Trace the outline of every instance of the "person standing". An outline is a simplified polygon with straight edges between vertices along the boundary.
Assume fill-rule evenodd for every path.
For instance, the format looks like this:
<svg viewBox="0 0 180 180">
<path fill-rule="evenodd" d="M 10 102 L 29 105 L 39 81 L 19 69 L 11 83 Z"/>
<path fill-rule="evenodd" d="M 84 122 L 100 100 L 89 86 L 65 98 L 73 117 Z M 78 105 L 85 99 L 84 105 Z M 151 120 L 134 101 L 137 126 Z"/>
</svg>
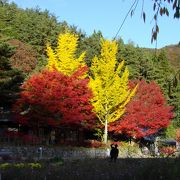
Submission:
<svg viewBox="0 0 180 180">
<path fill-rule="evenodd" d="M 117 159 L 119 154 L 118 145 L 117 144 L 113 145 L 115 144 L 111 144 L 111 152 L 110 150 L 111 163 L 112 161 L 116 162 Z"/>
</svg>

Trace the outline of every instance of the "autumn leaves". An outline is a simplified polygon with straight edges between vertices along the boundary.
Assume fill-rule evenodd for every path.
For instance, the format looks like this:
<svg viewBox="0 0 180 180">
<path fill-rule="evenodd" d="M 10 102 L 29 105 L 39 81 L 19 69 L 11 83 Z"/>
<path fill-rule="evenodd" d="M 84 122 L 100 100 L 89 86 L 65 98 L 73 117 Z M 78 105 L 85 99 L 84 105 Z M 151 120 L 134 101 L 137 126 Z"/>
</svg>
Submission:
<svg viewBox="0 0 180 180">
<path fill-rule="evenodd" d="M 93 111 L 98 118 L 101 124 L 105 127 L 104 134 L 104 142 L 107 143 L 108 124 L 115 121 L 119 119 L 125 111 L 125 105 L 129 102 L 131 98 L 135 93 L 136 87 L 131 91 L 128 86 L 128 80 L 129 72 L 127 68 L 123 69 L 124 61 L 119 64 L 116 58 L 117 50 L 117 44 L 115 41 L 111 42 L 107 40 L 101 40 L 101 57 L 94 57 L 92 64 L 89 70 L 91 74 L 89 85 L 89 87 L 92 91 L 94 97 L 90 100 L 93 106 Z M 68 33 L 60 35 L 59 34 L 58 45 L 54 52 L 49 45 L 47 51 L 49 59 L 47 67 L 52 71 L 53 68 L 62 73 L 66 75 L 70 76 L 77 70 L 81 67 L 85 65 L 84 61 L 85 53 L 82 53 L 79 58 L 75 58 L 75 54 L 77 46 L 78 36 L 71 34 Z"/>
<path fill-rule="evenodd" d="M 42 72 L 33 75 L 24 83 L 22 92 L 20 98 L 16 104 L 16 112 L 18 116 L 18 120 L 23 119 L 27 123 L 33 125 L 38 123 L 44 126 L 50 125 L 53 126 L 58 126 L 64 124 L 71 126 L 95 127 L 98 119 L 100 124 L 104 127 L 104 137 L 103 139 L 106 144 L 107 141 L 109 128 L 115 124 L 119 127 L 121 123 L 121 118 L 123 115 L 128 113 L 132 115 L 133 113 L 128 111 L 135 109 L 131 108 L 126 111 L 126 106 L 130 103 L 133 97 L 136 94 L 138 86 L 134 84 L 133 88 L 130 88 L 129 83 L 129 72 L 128 68 L 124 66 L 124 61 L 119 63 L 116 57 L 117 51 L 117 44 L 115 41 L 101 40 L 101 53 L 99 57 L 94 57 L 91 67 L 87 67 L 84 60 L 85 58 L 85 51 L 77 57 L 76 53 L 78 45 L 78 36 L 74 34 L 66 33 L 59 35 L 57 48 L 53 49 L 48 43 L 47 48 L 48 62 L 46 67 Z M 30 110 L 22 116 L 21 112 L 28 108 Z M 167 116 L 166 121 L 170 120 L 171 116 Z M 120 128 L 119 134 L 121 133 L 123 128 Z M 113 129 L 118 133 L 118 128 Z M 127 123 L 131 124 L 130 118 Z M 134 116 L 134 118 L 139 118 L 139 116 Z M 166 111 L 170 111 L 172 109 L 167 109 Z M 163 106 L 166 104 L 161 104 L 159 105 Z M 142 129 L 145 127 L 138 127 Z M 124 124 L 125 119 L 123 119 Z M 128 131 L 123 131 L 125 133 Z"/>
</svg>

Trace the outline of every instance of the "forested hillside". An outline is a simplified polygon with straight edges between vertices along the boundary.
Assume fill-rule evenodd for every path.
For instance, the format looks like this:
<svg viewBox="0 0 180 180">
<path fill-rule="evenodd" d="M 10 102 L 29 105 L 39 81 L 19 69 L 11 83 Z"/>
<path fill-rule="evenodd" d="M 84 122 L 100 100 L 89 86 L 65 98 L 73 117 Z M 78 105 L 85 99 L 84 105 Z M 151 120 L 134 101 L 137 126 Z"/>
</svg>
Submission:
<svg viewBox="0 0 180 180">
<path fill-rule="evenodd" d="M 178 70 L 179 68 L 180 70 L 180 43 L 176 45 L 172 45 L 164 47 L 163 49 L 166 51 L 168 59 L 169 59 L 171 64 L 172 64 L 174 68 Z"/>
<path fill-rule="evenodd" d="M 78 58 L 85 50 L 86 54 L 85 59 L 86 64 L 90 67 L 94 56 L 99 56 L 101 49 L 100 43 L 103 39 L 103 35 L 99 30 L 98 32 L 94 31 L 93 35 L 87 36 L 81 29 L 77 29 L 75 25 L 70 25 L 66 22 L 58 22 L 56 16 L 47 11 L 41 11 L 41 9 L 27 9 L 25 10 L 20 8 L 15 4 L 0 0 L 0 9 L 0 99 L 0 107 L 13 101 L 20 89 L 19 88 L 22 83 L 30 76 L 36 72 L 40 71 L 43 67 L 47 65 L 47 55 L 46 51 L 48 42 L 52 47 L 52 48 L 56 46 L 59 33 L 69 32 L 77 34 L 79 38 L 79 44 L 77 48 L 76 55 Z M 170 46 L 165 47 L 156 51 L 154 50 L 135 47 L 133 43 L 125 44 L 120 37 L 117 41 L 118 47 L 117 54 L 117 58 L 120 63 L 123 59 L 125 62 L 125 66 L 129 67 L 129 76 L 130 80 L 138 80 L 145 79 L 147 82 L 154 81 L 160 86 L 166 99 L 170 105 L 174 106 L 175 117 L 174 122 L 176 126 L 180 126 L 179 116 L 180 108 L 180 77 L 179 73 L 180 65 L 180 45 Z"/>
</svg>

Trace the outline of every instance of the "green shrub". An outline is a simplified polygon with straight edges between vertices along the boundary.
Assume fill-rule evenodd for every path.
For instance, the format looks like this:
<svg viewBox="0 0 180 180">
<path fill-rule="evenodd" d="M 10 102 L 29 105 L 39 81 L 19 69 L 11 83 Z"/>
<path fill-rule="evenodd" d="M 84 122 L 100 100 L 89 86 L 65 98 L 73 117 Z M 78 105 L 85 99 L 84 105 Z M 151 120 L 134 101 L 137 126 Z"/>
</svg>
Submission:
<svg viewBox="0 0 180 180">
<path fill-rule="evenodd" d="M 11 165 L 10 163 L 2 163 L 4 164 L 0 164 L 0 169 L 6 169 L 12 166 Z"/>
<path fill-rule="evenodd" d="M 120 156 L 127 157 L 135 157 L 141 153 L 140 148 L 139 149 L 138 144 L 130 144 L 126 142 L 122 142 L 119 148 L 120 152 L 119 151 Z"/>
<path fill-rule="evenodd" d="M 4 164 L 0 164 L 0 169 L 4 169 L 15 168 L 21 169 L 25 168 L 38 169 L 42 168 L 42 165 L 39 163 L 2 163 Z"/>
</svg>

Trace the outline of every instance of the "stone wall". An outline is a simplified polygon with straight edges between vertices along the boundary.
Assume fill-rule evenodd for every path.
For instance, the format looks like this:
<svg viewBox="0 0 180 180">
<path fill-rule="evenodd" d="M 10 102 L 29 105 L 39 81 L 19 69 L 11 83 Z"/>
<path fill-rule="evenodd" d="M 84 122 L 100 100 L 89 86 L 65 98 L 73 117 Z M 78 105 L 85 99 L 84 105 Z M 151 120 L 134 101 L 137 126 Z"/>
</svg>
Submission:
<svg viewBox="0 0 180 180">
<path fill-rule="evenodd" d="M 48 159 L 56 157 L 59 157 L 63 159 L 75 159 L 94 158 L 105 158 L 109 156 L 109 149 L 105 149 L 85 148 L 74 148 L 54 147 L 15 147 L 9 146 L 11 147 L 5 147 L 1 148 L 0 146 L 0 155 L 1 159 L 5 157 L 7 159 L 14 159 L 18 160 L 35 159 L 33 160 L 42 159 Z"/>
</svg>

